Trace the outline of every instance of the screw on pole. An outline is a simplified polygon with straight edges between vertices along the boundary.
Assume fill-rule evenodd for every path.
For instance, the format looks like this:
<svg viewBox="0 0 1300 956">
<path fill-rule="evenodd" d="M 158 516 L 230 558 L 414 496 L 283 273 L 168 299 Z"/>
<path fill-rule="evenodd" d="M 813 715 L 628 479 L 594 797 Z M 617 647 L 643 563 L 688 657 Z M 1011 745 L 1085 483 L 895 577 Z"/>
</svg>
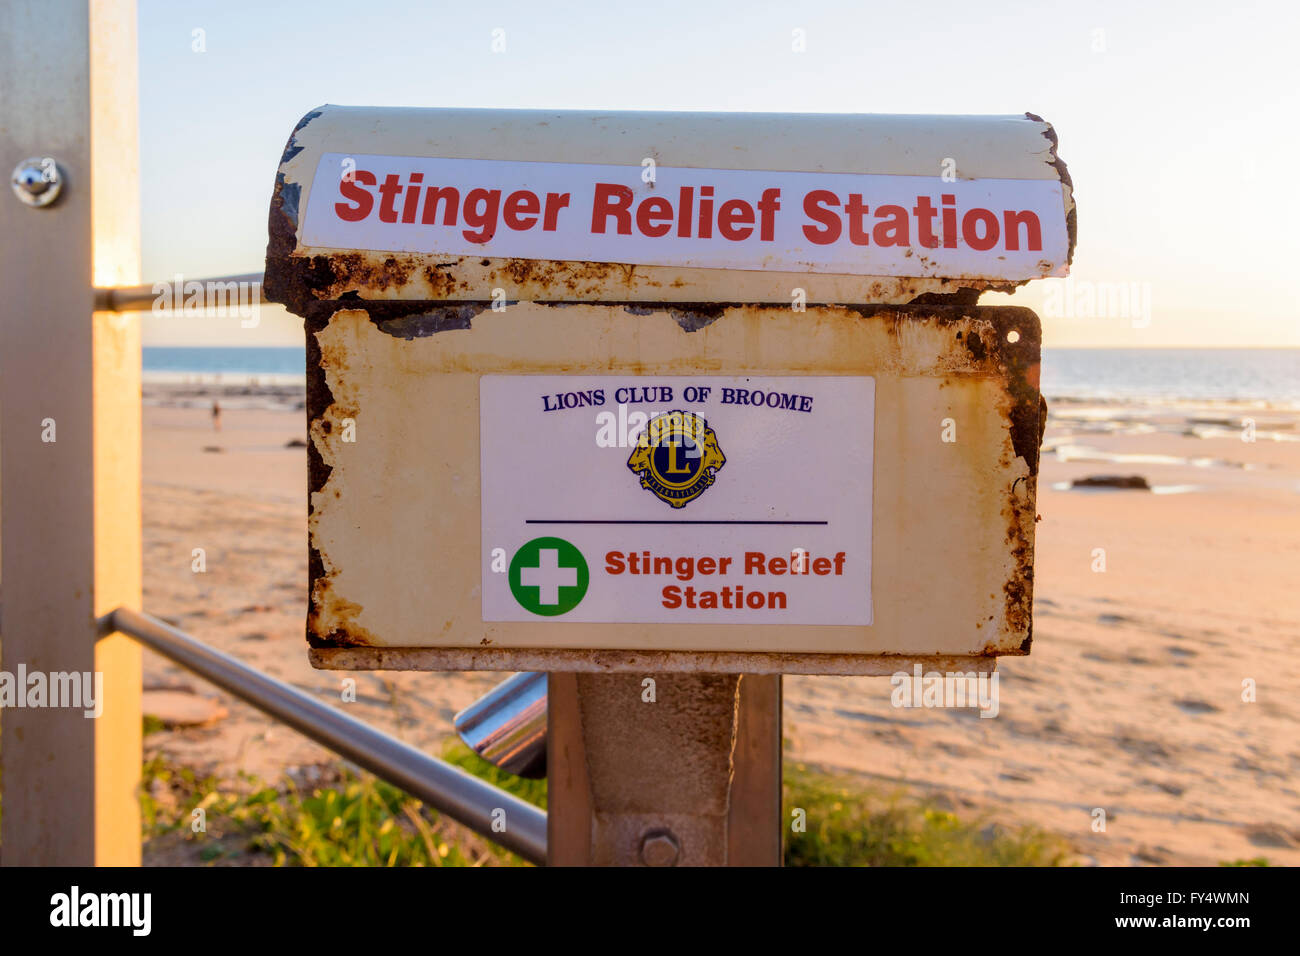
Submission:
<svg viewBox="0 0 1300 956">
<path fill-rule="evenodd" d="M 677 840 L 671 832 L 664 830 L 653 830 L 646 833 L 642 840 L 640 851 L 642 861 L 646 866 L 655 867 L 666 867 L 675 866 L 679 859 L 680 849 Z"/>
<path fill-rule="evenodd" d="M 49 157 L 36 157 L 24 160 L 16 166 L 11 176 L 11 186 L 15 194 L 24 204 L 34 207 L 45 207 L 56 201 L 63 187 L 63 177 L 56 161 Z"/>
</svg>

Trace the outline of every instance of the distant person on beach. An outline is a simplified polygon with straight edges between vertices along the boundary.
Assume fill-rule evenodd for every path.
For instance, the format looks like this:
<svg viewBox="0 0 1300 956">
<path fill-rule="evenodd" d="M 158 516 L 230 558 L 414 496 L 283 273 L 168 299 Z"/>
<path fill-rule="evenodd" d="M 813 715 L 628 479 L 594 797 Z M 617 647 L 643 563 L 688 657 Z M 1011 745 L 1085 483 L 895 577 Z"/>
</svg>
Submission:
<svg viewBox="0 0 1300 956">
<path fill-rule="evenodd" d="M 221 409 L 218 401 L 214 399 L 212 406 L 212 418 L 214 430 L 219 432 L 221 429 Z"/>
</svg>

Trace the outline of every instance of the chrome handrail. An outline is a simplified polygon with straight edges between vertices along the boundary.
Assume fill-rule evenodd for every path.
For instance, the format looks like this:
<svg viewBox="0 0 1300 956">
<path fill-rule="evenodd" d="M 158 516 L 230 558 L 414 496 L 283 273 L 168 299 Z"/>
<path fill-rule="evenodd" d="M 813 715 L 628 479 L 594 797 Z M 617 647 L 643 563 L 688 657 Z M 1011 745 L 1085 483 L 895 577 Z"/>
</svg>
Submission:
<svg viewBox="0 0 1300 956">
<path fill-rule="evenodd" d="M 432 757 L 414 747 L 318 701 L 294 687 L 262 673 L 147 614 L 120 607 L 101 620 L 100 633 L 121 632 L 280 721 L 496 843 L 539 865 L 546 863 L 547 817 L 544 811 L 452 765 Z"/>
</svg>

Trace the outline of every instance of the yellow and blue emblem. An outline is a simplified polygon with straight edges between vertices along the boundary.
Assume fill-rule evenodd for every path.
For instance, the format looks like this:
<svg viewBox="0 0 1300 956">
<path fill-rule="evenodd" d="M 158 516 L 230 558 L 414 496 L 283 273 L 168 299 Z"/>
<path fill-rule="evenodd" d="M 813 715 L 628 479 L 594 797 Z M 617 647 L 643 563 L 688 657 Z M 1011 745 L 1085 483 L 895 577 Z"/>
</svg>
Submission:
<svg viewBox="0 0 1300 956">
<path fill-rule="evenodd" d="M 640 478 L 641 485 L 674 508 L 681 508 L 698 497 L 715 482 L 716 472 L 727 463 L 715 434 L 704 418 L 689 411 L 675 410 L 658 415 L 647 423 L 627 464 L 629 469 Z"/>
</svg>

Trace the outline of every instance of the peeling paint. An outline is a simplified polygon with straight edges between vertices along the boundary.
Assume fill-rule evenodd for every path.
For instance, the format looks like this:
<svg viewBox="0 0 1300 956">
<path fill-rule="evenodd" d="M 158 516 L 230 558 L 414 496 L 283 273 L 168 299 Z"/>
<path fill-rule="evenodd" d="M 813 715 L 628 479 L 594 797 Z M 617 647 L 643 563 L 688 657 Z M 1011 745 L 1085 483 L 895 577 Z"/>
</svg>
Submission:
<svg viewBox="0 0 1300 956">
<path fill-rule="evenodd" d="M 1045 128 L 1042 135 L 1050 142 L 1049 165 L 1055 170 L 1064 188 L 1067 202 L 1066 223 L 1069 242 L 1068 242 L 1067 265 L 1072 264 L 1077 241 L 1077 207 L 1073 195 L 1074 189 L 1072 179 L 1065 163 L 1058 154 L 1059 139 L 1053 126 L 1041 117 L 1026 111 L 1025 116 L 1032 121 L 1044 123 Z"/>
</svg>

